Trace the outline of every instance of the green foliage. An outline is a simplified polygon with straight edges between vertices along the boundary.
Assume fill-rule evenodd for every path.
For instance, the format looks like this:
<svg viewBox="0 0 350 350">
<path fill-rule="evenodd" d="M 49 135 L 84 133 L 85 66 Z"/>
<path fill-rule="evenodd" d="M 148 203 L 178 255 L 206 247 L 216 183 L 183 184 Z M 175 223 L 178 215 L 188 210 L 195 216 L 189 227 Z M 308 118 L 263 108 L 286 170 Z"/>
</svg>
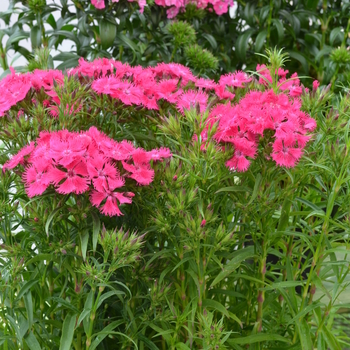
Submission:
<svg viewBox="0 0 350 350">
<path fill-rule="evenodd" d="M 182 46 L 193 44 L 196 40 L 196 35 L 195 31 L 193 27 L 187 23 L 182 21 L 173 21 L 173 22 L 169 24 L 168 29 L 169 33 L 172 34 L 175 46 L 177 47 Z"/>
<path fill-rule="evenodd" d="M 25 1 L 12 1 L 9 10 L 1 14 L 1 18 L 8 24 L 13 14 L 20 11 L 19 19 L 12 26 L 2 30 L 2 35 L 7 37 L 6 45 L 0 49 L 3 54 L 0 58 L 3 69 L 7 69 L 11 63 L 7 61 L 7 52 L 12 49 L 31 60 L 34 54 L 21 46 L 21 41 L 30 38 L 33 49 L 41 46 L 57 49 L 59 44 L 68 39 L 75 42 L 71 52 L 57 54 L 53 59 L 62 70 L 75 66 L 79 57 L 94 59 L 98 57 L 113 57 L 132 64 L 151 65 L 161 62 L 175 61 L 184 64 L 191 64 L 183 56 L 183 51 L 177 47 L 185 44 L 194 43 L 194 30 L 196 34 L 196 44 L 213 53 L 218 60 L 218 68 L 216 72 L 221 74 L 244 68 L 254 71 L 257 63 L 262 63 L 263 59 L 256 55 L 270 47 L 285 48 L 290 56 L 290 61 L 286 63 L 286 69 L 318 79 L 324 86 L 332 81 L 336 91 L 340 91 L 339 84 L 346 84 L 348 78 L 349 64 L 342 61 L 341 66 L 333 60 L 340 59 L 339 52 L 332 53 L 340 47 L 345 50 L 349 43 L 349 27 L 350 5 L 349 1 L 314 1 L 304 0 L 296 2 L 263 0 L 257 1 L 236 2 L 237 7 L 231 18 L 229 13 L 220 16 L 197 8 L 189 3 L 185 12 L 178 15 L 178 19 L 174 22 L 167 19 L 165 9 L 150 2 L 146 7 L 143 14 L 139 13 L 137 4 L 122 0 L 113 4 L 104 10 L 97 10 L 90 4 L 90 0 L 74 1 L 74 6 L 68 6 L 65 0 L 54 4 L 46 4 L 41 0 L 31 0 L 30 5 Z M 56 21 L 53 12 L 59 14 L 60 20 Z M 213 71 L 204 72 L 214 78 Z M 28 25 L 32 29 L 28 32 L 23 25 Z M 24 6 L 22 11 L 18 7 L 19 2 Z"/>
<path fill-rule="evenodd" d="M 215 71 L 218 67 L 218 59 L 209 51 L 196 44 L 190 45 L 185 48 L 184 53 L 188 63 L 190 67 L 192 67 L 195 72 L 202 72 L 210 70 Z"/>
</svg>

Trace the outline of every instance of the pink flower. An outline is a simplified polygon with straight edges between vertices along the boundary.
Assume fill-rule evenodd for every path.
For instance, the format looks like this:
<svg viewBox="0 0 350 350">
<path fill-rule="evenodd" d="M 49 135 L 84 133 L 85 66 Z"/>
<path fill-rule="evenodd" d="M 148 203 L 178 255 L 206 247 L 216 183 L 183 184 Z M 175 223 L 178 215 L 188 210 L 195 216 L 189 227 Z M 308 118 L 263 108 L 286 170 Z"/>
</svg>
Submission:
<svg viewBox="0 0 350 350">
<path fill-rule="evenodd" d="M 295 140 L 291 138 L 289 139 L 276 139 L 273 145 L 273 150 L 272 157 L 279 166 L 284 166 L 288 168 L 294 167 L 301 157 L 303 152 L 300 148 L 296 147 Z"/>
<path fill-rule="evenodd" d="M 91 4 L 95 6 L 98 9 L 104 9 L 105 7 L 105 5 L 104 0 L 91 0 Z"/>
<path fill-rule="evenodd" d="M 216 14 L 221 15 L 225 13 L 227 13 L 228 9 L 228 5 L 227 2 L 221 1 L 217 1 L 214 6 L 214 11 L 215 9 Z"/>
<path fill-rule="evenodd" d="M 23 178 L 25 182 L 26 191 L 29 197 L 31 198 L 35 196 L 40 195 L 45 191 L 50 184 L 50 181 L 48 177 L 48 171 L 52 168 L 51 164 L 47 162 L 45 158 L 38 158 L 34 164 L 26 169 L 23 175 Z"/>
<path fill-rule="evenodd" d="M 154 170 L 149 167 L 149 166 L 142 164 L 134 164 L 136 165 L 129 164 L 123 161 L 122 164 L 124 169 L 130 173 L 129 177 L 133 179 L 140 185 L 148 185 L 153 181 L 154 175 Z"/>
<path fill-rule="evenodd" d="M 202 78 L 200 78 L 196 80 L 195 84 L 197 87 L 206 89 L 211 90 L 216 88 L 217 86 L 217 85 L 213 80 Z"/>
<path fill-rule="evenodd" d="M 87 163 L 87 167 L 88 173 L 93 183 L 94 187 L 97 191 L 102 192 L 111 188 L 118 188 L 124 186 L 124 180 L 120 177 L 119 172 L 112 164 L 108 162 L 102 157 L 97 155 L 96 157 L 91 159 L 89 163 Z"/>
<path fill-rule="evenodd" d="M 314 80 L 313 83 L 313 90 L 317 90 L 320 85 L 319 81 L 318 80 Z"/>
<path fill-rule="evenodd" d="M 192 108 L 196 108 L 197 103 L 200 107 L 200 111 L 202 114 L 205 110 L 207 106 L 208 96 L 206 93 L 202 92 L 201 91 L 197 92 L 194 90 L 189 90 L 182 94 L 179 98 L 177 104 L 178 109 L 183 113 L 184 113 L 184 109 L 189 110 Z"/>
<path fill-rule="evenodd" d="M 219 81 L 220 86 L 221 85 L 226 85 L 230 87 L 237 87 L 244 88 L 246 83 L 249 83 L 252 79 L 246 73 L 239 71 L 238 71 L 234 73 L 230 73 L 221 77 Z"/>
<path fill-rule="evenodd" d="M 228 161 L 226 162 L 226 166 L 233 170 L 235 170 L 239 172 L 243 172 L 247 170 L 249 168 L 250 164 L 250 162 L 241 151 L 236 150 L 233 157 Z"/>
<path fill-rule="evenodd" d="M 117 192 L 113 192 L 113 188 L 112 190 L 105 190 L 101 192 L 97 191 L 93 191 L 90 196 L 90 200 L 93 205 L 100 208 L 101 203 L 106 200 L 103 206 L 100 210 L 104 215 L 113 216 L 117 215 L 118 216 L 123 215 L 119 208 L 118 203 L 122 204 L 126 203 L 127 204 L 132 204 L 132 197 L 135 195 L 131 192 L 121 193 Z"/>
<path fill-rule="evenodd" d="M 35 146 L 34 142 L 31 142 L 31 143 L 23 148 L 15 155 L 3 165 L 3 172 L 4 172 L 8 169 L 12 169 L 16 167 L 19 164 L 23 164 L 24 162 L 25 157 L 31 154 L 33 151 L 35 147 Z"/>
<path fill-rule="evenodd" d="M 78 163 L 67 166 L 67 172 L 62 171 L 54 167 L 50 169 L 47 175 L 48 179 L 56 186 L 58 186 L 57 191 L 62 194 L 66 194 L 73 193 L 79 194 L 85 192 L 88 188 L 88 174 L 86 166 L 82 161 Z M 65 182 L 61 183 L 62 179 Z"/>
</svg>

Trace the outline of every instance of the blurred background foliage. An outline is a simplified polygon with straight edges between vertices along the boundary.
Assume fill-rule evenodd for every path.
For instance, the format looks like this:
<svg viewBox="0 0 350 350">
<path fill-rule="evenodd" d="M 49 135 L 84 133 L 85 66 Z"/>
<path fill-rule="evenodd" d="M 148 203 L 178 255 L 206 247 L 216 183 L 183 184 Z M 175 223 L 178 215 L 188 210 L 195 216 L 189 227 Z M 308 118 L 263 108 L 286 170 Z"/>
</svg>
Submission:
<svg viewBox="0 0 350 350">
<path fill-rule="evenodd" d="M 340 1 L 296 0 L 292 1 L 270 0 L 237 1 L 228 13 L 219 16 L 204 10 L 197 9 L 195 5 L 188 5 L 185 12 L 179 14 L 175 20 L 167 20 L 166 9 L 149 2 L 142 14 L 137 3 L 121 0 L 117 3 L 107 3 L 105 10 L 99 10 L 92 6 L 89 0 L 56 0 L 50 4 L 43 0 L 12 0 L 7 11 L 0 13 L 0 18 L 4 20 L 8 27 L 0 32 L 2 43 L 0 48 L 1 66 L 5 71 L 10 65 L 6 55 L 11 49 L 23 56 L 30 62 L 34 57 L 34 49 L 42 47 L 59 50 L 64 40 L 70 40 L 72 46 L 69 52 L 60 52 L 49 57 L 49 67 L 57 67 L 63 70 L 77 65 L 79 57 L 94 59 L 98 57 L 114 58 L 135 65 L 154 65 L 159 62 L 173 61 L 187 65 L 193 69 L 195 73 L 214 78 L 219 75 L 239 69 L 252 70 L 264 60 L 256 53 L 263 53 L 266 48 L 273 47 L 284 48 L 291 58 L 286 64 L 286 68 L 291 71 L 317 79 L 323 84 L 335 83 L 333 89 L 338 89 L 349 80 L 350 55 L 348 50 L 350 22 L 350 2 L 346 0 Z M 30 40 L 32 50 L 25 48 L 22 43 L 26 38 Z M 19 19 L 10 26 L 11 20 L 16 13 Z M 307 80 L 304 84 L 309 85 Z"/>
</svg>

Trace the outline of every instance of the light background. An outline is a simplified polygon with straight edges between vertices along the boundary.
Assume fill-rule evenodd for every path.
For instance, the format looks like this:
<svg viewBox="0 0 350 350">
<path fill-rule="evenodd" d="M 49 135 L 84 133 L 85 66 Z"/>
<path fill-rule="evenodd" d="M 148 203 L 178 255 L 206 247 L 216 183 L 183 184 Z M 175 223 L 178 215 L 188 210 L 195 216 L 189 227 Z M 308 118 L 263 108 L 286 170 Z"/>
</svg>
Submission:
<svg viewBox="0 0 350 350">
<path fill-rule="evenodd" d="M 18 66 L 22 66 L 27 64 L 27 60 L 22 56 L 16 56 L 14 51 L 10 50 L 7 55 L 8 59 L 8 64 L 15 67 Z M 57 55 L 60 51 L 69 52 L 73 44 L 75 43 L 69 40 L 64 40 L 62 45 L 58 46 L 58 51 L 54 50 L 51 51 L 51 55 L 53 56 Z M 9 0 L 0 0 L 0 12 L 5 12 L 8 8 L 9 4 Z M 25 40 L 21 40 L 20 45 L 26 48 L 31 52 L 31 44 L 29 39 Z M 11 22 L 10 24 L 15 23 L 19 15 L 14 14 L 16 15 L 12 15 Z M 4 21 L 0 18 L 0 29 L 4 29 L 6 26 Z M 60 0 L 47 0 L 47 4 L 54 3 L 60 4 Z M 53 13 L 56 20 L 60 17 L 60 13 L 58 11 Z M 4 36 L 2 42 L 4 46 L 9 36 Z M 29 31 L 29 26 L 24 26 L 24 30 Z M 3 70 L 0 66 L 0 74 L 3 74 Z M 45 25 L 45 28 L 52 28 L 48 25 Z M 60 62 L 55 62 L 56 65 L 60 64 Z M 68 1 L 68 4 L 72 4 L 71 1 Z M 20 3 L 15 6 L 20 7 Z M 73 21 L 70 23 L 74 23 Z"/>
</svg>

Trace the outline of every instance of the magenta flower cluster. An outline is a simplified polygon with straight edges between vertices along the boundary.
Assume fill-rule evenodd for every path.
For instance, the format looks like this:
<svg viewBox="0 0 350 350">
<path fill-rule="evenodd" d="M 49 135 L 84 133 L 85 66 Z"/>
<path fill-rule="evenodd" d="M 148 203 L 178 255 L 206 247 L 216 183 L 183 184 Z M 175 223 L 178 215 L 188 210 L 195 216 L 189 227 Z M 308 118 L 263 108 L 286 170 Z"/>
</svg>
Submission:
<svg viewBox="0 0 350 350">
<path fill-rule="evenodd" d="M 287 79 L 288 72 L 281 69 L 277 72 L 278 82 L 274 89 L 271 88 L 272 77 L 269 70 L 263 65 L 258 67 L 259 81 L 240 71 L 221 76 L 218 82 L 207 79 L 195 77 L 187 67 L 174 63 L 167 64 L 162 63 L 154 67 L 143 68 L 139 66 L 133 67 L 114 60 L 100 59 L 90 62 L 80 59 L 78 67 L 66 72 L 70 76 L 75 76 L 85 84 L 89 83 L 93 94 L 108 95 L 115 106 L 134 106 L 140 109 L 170 111 L 174 106 L 183 116 L 189 108 L 197 107 L 201 113 L 209 112 L 206 129 L 202 134 L 202 148 L 205 148 L 208 128 L 217 122 L 218 126 L 213 139 L 223 146 L 229 144 L 233 147 L 234 155 L 227 163 L 228 168 L 238 171 L 247 171 L 251 162 L 258 155 L 261 139 L 268 135 L 272 139 L 262 152 L 266 158 L 274 160 L 278 166 L 292 167 L 297 164 L 310 137 L 310 133 L 316 128 L 316 121 L 301 110 L 301 94 L 308 91 L 301 84 L 296 73 Z M 42 102 L 52 116 L 58 117 L 57 108 L 64 107 L 68 114 L 77 113 L 83 105 L 61 106 L 59 97 L 53 88 L 54 83 L 63 84 L 63 73 L 53 70 L 44 72 L 37 70 L 32 73 L 17 75 L 13 73 L 0 82 L 1 95 L 7 98 L 0 100 L 0 116 L 4 115 L 14 105 L 25 98 L 30 89 L 45 91 L 47 98 Z M 234 102 L 236 89 L 248 89 L 242 98 Z M 123 170 L 133 173 L 128 162 L 123 162 Z M 49 184 L 62 185 L 61 182 L 51 182 Z M 30 187 L 27 182 L 28 192 L 31 196 Z M 315 82 L 314 89 L 319 88 Z M 139 184 L 144 184 L 135 178 Z"/>
<path fill-rule="evenodd" d="M 171 157 L 171 153 L 167 148 L 155 149 L 148 152 L 141 148 L 135 148 L 132 143 L 127 141 L 117 142 L 98 131 L 94 126 L 87 131 L 83 132 L 71 132 L 64 130 L 53 132 L 41 132 L 37 140 L 24 148 L 3 166 L 3 171 L 15 168 L 21 163 L 25 169 L 22 176 L 28 196 L 33 197 L 43 194 L 49 187 L 53 187 L 59 194 L 81 194 L 88 191 L 92 205 L 98 207 L 103 214 L 111 216 L 123 214 L 119 208 L 120 204 L 131 203 L 134 193 L 120 190 L 125 187 L 125 178 L 131 178 L 139 185 L 148 185 L 153 181 L 154 171 L 151 167 L 151 162 L 160 161 Z"/>
<path fill-rule="evenodd" d="M 208 8 L 210 12 L 214 11 L 217 15 L 221 15 L 228 12 L 229 7 L 233 5 L 233 0 L 155 0 L 155 4 L 163 7 L 167 8 L 167 17 L 172 18 L 176 17 L 178 13 L 185 11 L 186 4 L 195 4 L 199 8 L 204 9 Z M 105 9 L 105 0 L 91 0 L 92 5 L 94 5 L 98 9 Z M 142 14 L 146 5 L 146 0 L 127 0 L 130 2 L 138 2 L 140 9 L 140 11 Z M 120 1 L 118 0 L 111 0 L 112 4 Z"/>
</svg>

